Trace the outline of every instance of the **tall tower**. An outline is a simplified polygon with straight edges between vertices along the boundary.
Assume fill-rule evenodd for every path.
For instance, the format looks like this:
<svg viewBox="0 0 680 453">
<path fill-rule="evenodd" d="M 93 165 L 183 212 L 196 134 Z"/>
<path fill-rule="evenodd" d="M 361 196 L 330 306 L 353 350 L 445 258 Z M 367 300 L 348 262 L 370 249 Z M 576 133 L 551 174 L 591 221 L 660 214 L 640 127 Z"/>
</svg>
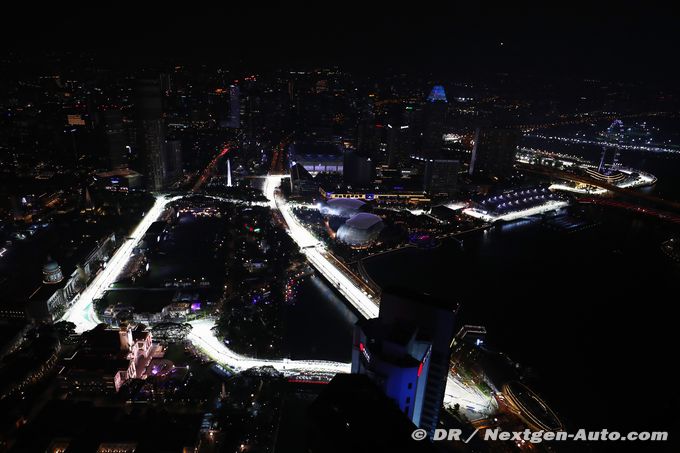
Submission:
<svg viewBox="0 0 680 453">
<path fill-rule="evenodd" d="M 240 91 L 239 86 L 234 84 L 230 86 L 230 91 L 229 89 L 230 97 L 229 118 L 228 127 L 234 129 L 240 128 Z"/>
<path fill-rule="evenodd" d="M 437 425 L 443 401 L 449 369 L 450 346 L 454 336 L 454 322 L 458 304 L 433 298 L 403 289 L 388 289 L 382 292 L 379 317 L 358 322 L 354 331 L 352 362 L 352 373 L 367 374 L 383 391 L 418 427 L 427 430 L 431 437 Z"/>
<path fill-rule="evenodd" d="M 182 175 L 183 170 L 182 149 L 180 140 L 167 140 L 165 143 L 165 162 L 166 182 L 170 183 L 179 180 Z"/>
<path fill-rule="evenodd" d="M 386 128 L 386 147 L 388 159 L 387 162 L 390 167 L 395 168 L 399 168 L 406 162 L 410 156 L 408 154 L 409 149 L 407 145 L 407 135 L 410 133 L 408 125 L 393 124 L 389 123 Z"/>
<path fill-rule="evenodd" d="M 127 162 L 126 133 L 123 121 L 123 115 L 120 109 L 109 109 L 102 112 L 103 126 L 105 135 L 108 154 L 107 164 L 111 169 L 127 166 Z"/>
<path fill-rule="evenodd" d="M 515 156 L 520 135 L 518 131 L 513 129 L 493 128 L 478 128 L 476 132 L 472 154 L 468 171 L 470 175 L 480 175 L 488 177 L 507 177 L 512 174 Z"/>
<path fill-rule="evenodd" d="M 227 159 L 227 187 L 232 187 L 232 176 L 231 172 L 230 159 Z"/>
<path fill-rule="evenodd" d="M 156 79 L 142 79 L 138 81 L 136 93 L 137 133 L 137 142 L 143 162 L 148 190 L 160 190 L 164 188 L 166 181 L 165 129 L 162 117 L 162 102 L 160 81 Z"/>
<path fill-rule="evenodd" d="M 441 150 L 443 143 L 443 138 L 445 127 L 446 114 L 448 105 L 446 95 L 442 85 L 434 86 L 427 99 L 424 109 L 423 141 L 421 147 L 421 156 L 426 157 L 431 157 L 437 154 Z"/>
</svg>

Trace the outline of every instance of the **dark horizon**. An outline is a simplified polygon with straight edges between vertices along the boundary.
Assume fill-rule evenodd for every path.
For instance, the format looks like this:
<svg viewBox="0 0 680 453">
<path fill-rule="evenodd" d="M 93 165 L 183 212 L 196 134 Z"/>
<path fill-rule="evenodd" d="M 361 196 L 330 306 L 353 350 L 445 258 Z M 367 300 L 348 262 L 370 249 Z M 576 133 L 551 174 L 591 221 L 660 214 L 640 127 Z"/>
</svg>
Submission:
<svg viewBox="0 0 680 453">
<path fill-rule="evenodd" d="M 444 78 L 459 75 L 466 77 L 508 72 L 514 74 L 657 82 L 665 86 L 680 74 L 680 67 L 673 56 L 678 41 L 673 31 L 679 15 L 669 7 L 643 10 L 624 4 L 611 7 L 601 5 L 586 7 L 555 8 L 522 6 L 495 8 L 479 6 L 453 7 L 433 7 L 410 14 L 393 14 L 389 8 L 368 7 L 342 10 L 324 14 L 321 8 L 271 8 L 264 10 L 246 7 L 193 8 L 186 11 L 109 7 L 103 12 L 87 7 L 66 13 L 58 8 L 36 17 L 27 12 L 17 14 L 1 33 L 6 49 L 18 55 L 41 54 L 45 51 L 91 51 L 105 63 L 136 66 L 169 63 L 222 65 L 244 70 L 265 71 L 281 67 L 338 66 L 360 73 L 379 74 L 398 72 L 429 74 Z"/>
</svg>

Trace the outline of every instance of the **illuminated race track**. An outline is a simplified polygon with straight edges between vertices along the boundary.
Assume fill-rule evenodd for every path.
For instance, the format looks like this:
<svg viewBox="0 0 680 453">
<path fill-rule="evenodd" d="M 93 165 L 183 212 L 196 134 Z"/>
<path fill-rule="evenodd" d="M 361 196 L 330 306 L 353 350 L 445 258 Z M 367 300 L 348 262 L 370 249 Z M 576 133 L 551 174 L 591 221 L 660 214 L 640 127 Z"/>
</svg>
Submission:
<svg viewBox="0 0 680 453">
<path fill-rule="evenodd" d="M 335 267 L 327 257 L 322 244 L 298 222 L 287 204 L 276 199 L 275 190 L 281 181 L 281 176 L 267 176 L 265 183 L 265 193 L 272 208 L 280 211 L 288 225 L 290 234 L 306 255 L 310 262 L 357 310 L 361 315 L 367 318 L 378 317 L 378 303 L 360 289 L 343 273 Z M 153 206 L 146 214 L 129 238 L 118 249 L 104 267 L 75 301 L 61 319 L 75 323 L 77 332 L 82 332 L 93 328 L 100 323 L 93 306 L 93 301 L 101 296 L 118 277 L 132 255 L 133 250 L 149 228 L 162 214 L 167 204 L 183 197 L 178 196 L 171 198 L 159 196 Z M 350 363 L 310 360 L 265 360 L 246 357 L 233 352 L 213 333 L 214 321 L 209 318 L 191 322 L 192 330 L 187 338 L 198 349 L 213 360 L 238 371 L 254 367 L 270 366 L 286 374 L 322 374 L 347 373 L 351 371 Z M 480 392 L 449 376 L 447 383 L 444 404 L 450 407 L 457 403 L 475 416 L 481 417 L 490 413 L 495 409 L 493 401 L 483 396 Z"/>
<path fill-rule="evenodd" d="M 327 257 L 323 244 L 301 225 L 286 202 L 276 196 L 276 189 L 280 184 L 282 176 L 278 175 L 270 175 L 265 178 L 264 194 L 270 202 L 270 207 L 275 210 L 279 210 L 288 225 L 289 233 L 307 257 L 310 262 L 352 305 L 363 317 L 368 318 L 378 317 L 379 309 L 377 302 L 361 290 L 343 273 L 335 267 Z M 493 398 L 488 397 L 478 390 L 460 381 L 450 374 L 447 379 L 444 401 L 444 406 L 451 407 L 458 403 L 469 419 L 482 418 L 494 412 L 498 406 Z"/>
<path fill-rule="evenodd" d="M 125 238 L 125 242 L 120 246 L 113 255 L 78 297 L 77 295 L 72 305 L 63 316 L 61 320 L 72 322 L 76 325 L 76 332 L 81 332 L 92 329 L 101 322 L 98 318 L 94 309 L 93 301 L 101 297 L 111 284 L 115 282 L 127 263 L 134 249 L 150 227 L 159 217 L 168 203 L 181 197 L 168 198 L 164 196 L 157 196 L 153 207 L 148 211 L 129 237 Z"/>
<path fill-rule="evenodd" d="M 501 220 L 509 221 L 540 214 L 561 209 L 569 205 L 569 203 L 565 201 L 560 201 L 552 200 L 537 206 L 519 211 L 515 211 L 500 215 L 490 215 L 473 208 L 464 209 L 463 213 L 472 217 L 479 218 L 488 222 L 493 222 Z"/>
<path fill-rule="evenodd" d="M 378 303 L 364 291 L 343 272 L 338 269 L 327 257 L 323 244 L 301 225 L 287 204 L 276 196 L 276 190 L 283 176 L 277 175 L 268 175 L 265 180 L 264 193 L 270 202 L 271 208 L 280 211 L 288 226 L 289 233 L 307 257 L 309 261 L 351 304 L 364 318 L 374 318 L 378 316 Z"/>
<path fill-rule="evenodd" d="M 192 344 L 208 356 L 217 361 L 239 371 L 255 367 L 271 366 L 285 374 L 312 373 L 350 373 L 351 363 L 311 360 L 296 360 L 280 359 L 276 360 L 258 359 L 242 356 L 227 348 L 225 344 L 216 337 L 212 330 L 214 323 L 210 318 L 191 322 L 192 330 L 188 336 Z"/>
<path fill-rule="evenodd" d="M 183 198 L 178 196 L 171 198 L 159 196 L 152 207 L 137 226 L 133 232 L 114 254 L 67 311 L 61 319 L 74 323 L 79 333 L 92 329 L 102 322 L 97 316 L 94 308 L 93 301 L 103 296 L 104 292 L 115 282 L 131 256 L 133 251 L 153 222 L 157 221 L 168 203 Z M 262 360 L 249 358 L 238 354 L 227 348 L 215 335 L 212 330 L 215 321 L 206 319 L 192 322 L 192 331 L 188 339 L 199 349 L 211 358 L 236 370 L 244 370 L 252 367 L 271 366 L 287 374 L 294 374 L 300 372 L 335 373 L 346 373 L 350 371 L 351 365 L 347 363 L 311 360 L 307 361 L 292 361 L 287 359 L 277 360 Z"/>
</svg>

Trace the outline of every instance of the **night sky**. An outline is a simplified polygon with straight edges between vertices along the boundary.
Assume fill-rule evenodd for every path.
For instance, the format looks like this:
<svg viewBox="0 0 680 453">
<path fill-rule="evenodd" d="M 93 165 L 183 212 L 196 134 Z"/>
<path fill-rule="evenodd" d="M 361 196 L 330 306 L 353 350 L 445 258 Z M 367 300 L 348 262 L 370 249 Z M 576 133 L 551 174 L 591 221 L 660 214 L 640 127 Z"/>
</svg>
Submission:
<svg viewBox="0 0 680 453">
<path fill-rule="evenodd" d="M 267 8 L 233 7 L 226 2 L 207 8 L 197 8 L 194 3 L 164 3 L 154 7 L 116 3 L 93 8 L 60 3 L 60 8 L 39 6 L 40 16 L 23 6 L 1 30 L 3 45 L 20 53 L 49 49 L 68 50 L 96 50 L 101 57 L 128 63 L 149 62 L 171 59 L 266 69 L 280 66 L 338 64 L 349 69 L 370 72 L 433 72 L 447 75 L 495 72 L 551 74 L 671 82 L 680 75 L 677 53 L 677 26 L 680 15 L 670 8 L 634 5 L 621 2 L 607 6 L 573 2 L 559 8 L 506 2 L 505 6 L 427 6 L 425 2 L 389 3 L 384 6 L 349 5 L 344 2 L 319 2 Z"/>
</svg>

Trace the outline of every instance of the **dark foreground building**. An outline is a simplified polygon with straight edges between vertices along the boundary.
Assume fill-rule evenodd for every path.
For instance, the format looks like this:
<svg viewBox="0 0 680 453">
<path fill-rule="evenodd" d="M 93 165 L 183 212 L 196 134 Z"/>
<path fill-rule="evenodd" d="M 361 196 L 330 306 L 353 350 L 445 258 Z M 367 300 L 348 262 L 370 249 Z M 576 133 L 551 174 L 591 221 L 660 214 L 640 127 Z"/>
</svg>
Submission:
<svg viewBox="0 0 680 453">
<path fill-rule="evenodd" d="M 200 431 L 202 415 L 198 414 L 173 414 L 145 405 L 140 405 L 129 407 L 98 407 L 88 402 L 76 402 L 65 400 L 54 400 L 47 404 L 38 415 L 27 423 L 17 441 L 8 451 L 13 452 L 67 452 L 71 453 L 92 452 L 140 453 L 173 452 L 181 453 L 194 450 L 200 446 Z"/>
<path fill-rule="evenodd" d="M 438 423 L 448 376 L 451 343 L 454 336 L 454 323 L 457 304 L 401 289 L 393 289 L 382 292 L 379 317 L 360 321 L 356 325 L 353 343 L 352 372 L 367 375 L 383 392 L 414 424 L 432 434 Z"/>
<path fill-rule="evenodd" d="M 508 177 L 512 175 L 515 156 L 520 135 L 519 130 L 498 128 L 485 128 L 481 129 L 477 129 L 469 169 L 469 174 L 477 176 L 503 178 Z"/>
<path fill-rule="evenodd" d="M 417 453 L 434 452 L 433 445 L 426 441 L 414 441 L 411 436 L 416 427 L 383 393 L 367 376 L 352 374 L 337 374 L 327 387 L 312 404 L 309 411 L 310 427 L 308 450 L 311 453 L 349 453 L 406 452 Z"/>
</svg>

